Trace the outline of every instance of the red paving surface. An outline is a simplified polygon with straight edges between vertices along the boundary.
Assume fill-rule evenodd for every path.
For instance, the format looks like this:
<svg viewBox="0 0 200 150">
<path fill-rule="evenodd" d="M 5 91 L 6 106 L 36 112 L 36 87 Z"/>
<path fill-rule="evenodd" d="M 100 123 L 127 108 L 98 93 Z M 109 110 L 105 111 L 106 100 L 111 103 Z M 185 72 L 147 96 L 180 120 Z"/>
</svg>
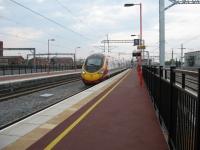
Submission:
<svg viewBox="0 0 200 150">
<path fill-rule="evenodd" d="M 6 76 L 0 76 L 0 82 L 3 81 L 15 80 L 20 79 L 29 79 L 35 77 L 49 76 L 62 74 L 65 73 L 71 73 L 76 71 L 72 70 L 69 70 L 67 71 L 52 72 L 48 73 L 49 72 L 38 73 L 28 74 L 16 75 L 10 76 L 12 75 Z M 81 70 L 76 70 L 79 71 Z"/>
<path fill-rule="evenodd" d="M 132 71 L 119 86 L 100 103 L 87 117 L 66 136 L 54 147 L 54 149 L 61 150 L 61 149 L 66 150 L 167 150 L 168 148 L 163 135 L 157 119 L 149 96 L 145 87 L 140 87 L 137 77 L 137 73 Z M 65 129 L 72 123 L 87 109 L 97 100 L 101 97 L 99 96 L 91 102 L 62 123 L 57 127 L 42 138 L 37 142 L 28 149 L 43 149 Z"/>
</svg>

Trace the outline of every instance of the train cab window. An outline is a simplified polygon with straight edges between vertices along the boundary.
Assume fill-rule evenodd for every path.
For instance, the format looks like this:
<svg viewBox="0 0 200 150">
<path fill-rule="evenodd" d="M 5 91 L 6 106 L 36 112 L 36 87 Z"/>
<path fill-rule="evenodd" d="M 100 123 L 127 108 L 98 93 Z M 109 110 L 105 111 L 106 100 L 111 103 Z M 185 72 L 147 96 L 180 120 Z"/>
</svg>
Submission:
<svg viewBox="0 0 200 150">
<path fill-rule="evenodd" d="M 104 59 L 104 57 L 100 55 L 96 55 L 88 57 L 85 63 L 85 70 L 92 73 L 93 72 L 95 72 L 102 68 Z"/>
<path fill-rule="evenodd" d="M 102 62 L 102 60 L 98 58 L 92 58 L 88 59 L 88 60 L 86 65 L 89 66 L 93 65 L 98 66 L 100 66 Z"/>
</svg>

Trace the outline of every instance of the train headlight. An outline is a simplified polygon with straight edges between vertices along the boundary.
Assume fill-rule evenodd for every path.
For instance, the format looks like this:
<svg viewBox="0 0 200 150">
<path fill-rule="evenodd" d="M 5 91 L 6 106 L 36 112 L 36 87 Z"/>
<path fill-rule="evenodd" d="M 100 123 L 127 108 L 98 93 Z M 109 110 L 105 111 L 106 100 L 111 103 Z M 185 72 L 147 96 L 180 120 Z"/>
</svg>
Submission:
<svg viewBox="0 0 200 150">
<path fill-rule="evenodd" d="M 82 74 L 86 74 L 86 72 L 84 71 L 82 71 Z"/>
</svg>

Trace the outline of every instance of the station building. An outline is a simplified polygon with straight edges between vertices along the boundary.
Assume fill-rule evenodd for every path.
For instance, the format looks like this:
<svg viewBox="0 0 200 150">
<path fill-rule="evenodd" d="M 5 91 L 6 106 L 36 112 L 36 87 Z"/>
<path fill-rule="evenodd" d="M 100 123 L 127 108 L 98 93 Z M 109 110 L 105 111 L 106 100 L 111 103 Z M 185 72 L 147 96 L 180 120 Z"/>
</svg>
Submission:
<svg viewBox="0 0 200 150">
<path fill-rule="evenodd" d="M 52 57 L 54 58 L 50 58 L 50 65 L 59 65 L 63 66 L 65 65 L 72 66 L 73 64 L 73 59 L 70 57 Z M 47 58 L 45 57 L 36 57 L 35 60 L 36 65 L 48 65 L 49 63 Z M 33 58 L 29 60 L 29 64 L 33 65 L 34 64 L 34 60 Z"/>
<path fill-rule="evenodd" d="M 3 53 L 3 41 L 0 41 L 0 65 L 20 65 L 24 64 L 23 65 L 27 64 L 26 61 L 28 61 L 29 66 L 30 65 L 33 65 L 35 61 L 36 65 L 48 65 L 49 63 L 47 58 L 45 57 L 36 57 L 34 62 L 34 59 L 26 60 L 21 56 L 4 56 Z M 74 62 L 72 58 L 70 57 L 52 57 L 54 58 L 50 58 L 50 65 L 65 65 L 72 66 Z"/>
<path fill-rule="evenodd" d="M 3 41 L 0 41 L 0 65 L 14 65 L 12 64 L 19 65 L 26 63 L 25 62 L 24 58 L 21 56 L 3 56 Z"/>
<path fill-rule="evenodd" d="M 58 65 L 68 65 L 72 66 L 73 64 L 73 59 L 70 57 L 54 57 L 52 58 L 51 59 L 51 64 Z"/>
<path fill-rule="evenodd" d="M 25 63 L 25 61 L 23 57 L 21 56 L 4 56 L 0 57 L 0 65 L 21 65 Z"/>
<path fill-rule="evenodd" d="M 187 67 L 200 67 L 200 51 L 193 51 L 195 52 L 191 52 L 185 53 L 185 57 L 184 55 L 185 61 L 184 66 Z"/>
</svg>

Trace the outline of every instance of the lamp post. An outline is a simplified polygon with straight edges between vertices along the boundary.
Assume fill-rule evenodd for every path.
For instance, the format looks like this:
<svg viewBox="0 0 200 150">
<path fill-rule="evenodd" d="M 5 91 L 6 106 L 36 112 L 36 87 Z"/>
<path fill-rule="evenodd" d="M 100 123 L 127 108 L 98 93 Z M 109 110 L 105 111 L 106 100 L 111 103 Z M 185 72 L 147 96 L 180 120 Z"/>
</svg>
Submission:
<svg viewBox="0 0 200 150">
<path fill-rule="evenodd" d="M 142 38 L 143 40 L 143 31 L 142 18 L 142 3 L 138 3 L 136 4 L 132 3 L 130 4 L 124 4 L 124 7 L 133 7 L 131 6 L 139 5 L 140 7 L 140 44 L 139 42 L 140 46 L 144 44 Z M 144 50 L 142 50 L 142 54 L 144 58 Z"/>
<path fill-rule="evenodd" d="M 139 35 L 134 34 L 130 36 L 133 37 L 137 36 L 138 39 L 140 39 L 140 35 Z"/>
<path fill-rule="evenodd" d="M 80 49 L 80 47 L 76 47 L 75 50 L 74 61 L 75 67 L 75 71 L 77 69 L 76 56 L 77 49 Z"/>
<path fill-rule="evenodd" d="M 129 7 L 137 5 L 141 6 L 140 7 L 140 45 L 142 45 L 143 34 L 142 31 L 143 33 L 142 28 L 142 3 L 138 3 L 140 4 L 124 4 L 124 7 Z"/>
<path fill-rule="evenodd" d="M 50 41 L 55 41 L 55 39 L 48 39 L 48 67 L 50 67 L 50 56 L 49 57 L 50 54 L 49 49 L 49 45 Z M 50 70 L 49 71 L 50 68 L 48 70 L 48 74 Z"/>
<path fill-rule="evenodd" d="M 134 34 L 130 36 L 133 36 L 131 37 L 138 36 Z"/>
</svg>

